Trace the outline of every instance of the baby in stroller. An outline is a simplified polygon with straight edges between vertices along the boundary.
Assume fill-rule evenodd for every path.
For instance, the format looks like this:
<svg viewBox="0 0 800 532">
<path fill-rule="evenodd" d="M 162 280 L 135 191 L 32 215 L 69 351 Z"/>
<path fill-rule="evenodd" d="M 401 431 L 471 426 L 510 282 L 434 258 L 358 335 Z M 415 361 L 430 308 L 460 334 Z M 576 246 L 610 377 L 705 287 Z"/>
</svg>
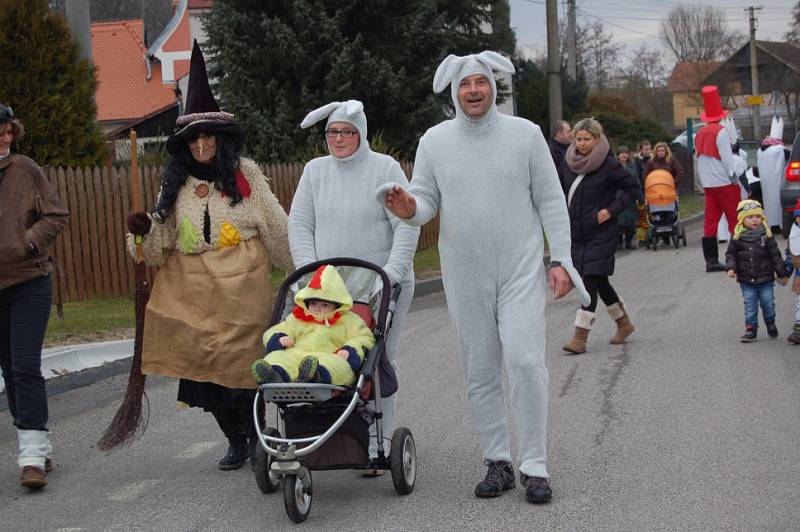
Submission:
<svg viewBox="0 0 800 532">
<path fill-rule="evenodd" d="M 312 382 L 345 386 L 352 385 L 364 358 L 375 342 L 375 338 L 360 316 L 351 311 L 353 300 L 344 282 L 333 266 L 323 265 L 318 268 L 308 285 L 297 293 L 294 299 L 296 306 L 293 311 L 286 319 L 270 328 L 264 334 L 263 339 L 267 356 L 254 362 L 251 369 L 257 383 Z"/>
</svg>

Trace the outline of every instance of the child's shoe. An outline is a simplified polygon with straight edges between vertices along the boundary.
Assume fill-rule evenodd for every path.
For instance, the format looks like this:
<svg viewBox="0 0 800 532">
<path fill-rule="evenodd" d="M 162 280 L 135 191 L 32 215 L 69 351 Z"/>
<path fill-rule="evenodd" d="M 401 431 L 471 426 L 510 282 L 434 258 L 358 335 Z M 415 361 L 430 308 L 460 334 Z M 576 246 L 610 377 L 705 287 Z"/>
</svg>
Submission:
<svg viewBox="0 0 800 532">
<path fill-rule="evenodd" d="M 254 362 L 251 368 L 252 375 L 258 384 L 268 384 L 282 383 L 285 381 L 278 372 L 264 359 L 259 359 Z"/>
<path fill-rule="evenodd" d="M 796 344 L 800 344 L 800 322 L 796 322 L 793 327 L 793 331 L 787 339 L 791 343 Z"/>
<path fill-rule="evenodd" d="M 746 327 L 746 331 L 744 335 L 740 337 L 741 342 L 746 343 L 753 342 L 757 340 L 757 326 L 749 325 L 749 323 Z"/>
<path fill-rule="evenodd" d="M 317 375 L 319 364 L 318 358 L 310 354 L 302 359 L 298 367 L 298 376 L 295 382 L 302 383 L 318 382 Z"/>
<path fill-rule="evenodd" d="M 767 333 L 768 331 L 768 336 L 771 338 L 777 338 L 779 335 L 779 333 L 776 326 L 774 321 L 772 322 L 766 323 Z"/>
</svg>

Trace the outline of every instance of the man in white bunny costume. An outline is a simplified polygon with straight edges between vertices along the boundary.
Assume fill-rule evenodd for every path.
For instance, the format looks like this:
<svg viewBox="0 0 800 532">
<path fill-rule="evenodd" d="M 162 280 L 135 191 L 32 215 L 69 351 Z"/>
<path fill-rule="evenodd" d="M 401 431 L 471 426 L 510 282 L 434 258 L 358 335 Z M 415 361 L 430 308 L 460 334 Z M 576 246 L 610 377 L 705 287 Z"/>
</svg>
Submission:
<svg viewBox="0 0 800 532">
<path fill-rule="evenodd" d="M 586 305 L 590 300 L 572 263 L 569 219 L 565 200 L 547 144 L 538 126 L 526 120 L 498 113 L 495 103 L 497 91 L 492 69 L 513 73 L 513 64 L 498 53 L 486 51 L 476 55 L 446 57 L 434 75 L 433 90 L 438 93 L 450 85 L 456 116 L 429 129 L 420 140 L 411 185 L 407 193 L 400 187 L 382 187 L 376 194 L 396 215 L 412 225 L 422 225 L 441 212 L 439 244 L 443 280 L 450 316 L 456 327 L 471 407 L 488 471 L 487 476 L 475 489 L 477 497 L 495 497 L 516 486 L 511 460 L 508 422 L 504 405 L 501 374 L 504 361 L 509 378 L 511 409 L 518 436 L 521 478 L 528 502 L 545 503 L 553 497 L 546 465 L 546 432 L 549 377 L 545 362 L 545 283 L 543 228 L 548 238 L 552 266 L 548 274 L 550 288 L 558 299 L 577 286 Z"/>
</svg>

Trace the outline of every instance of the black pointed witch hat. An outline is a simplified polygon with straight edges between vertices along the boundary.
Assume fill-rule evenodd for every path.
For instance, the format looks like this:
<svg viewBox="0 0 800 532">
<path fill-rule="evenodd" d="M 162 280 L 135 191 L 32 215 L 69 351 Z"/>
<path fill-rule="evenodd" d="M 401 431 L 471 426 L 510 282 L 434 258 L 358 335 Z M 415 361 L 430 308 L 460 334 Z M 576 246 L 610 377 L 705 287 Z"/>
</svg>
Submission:
<svg viewBox="0 0 800 532">
<path fill-rule="evenodd" d="M 234 120 L 234 115 L 221 111 L 210 88 L 204 57 L 196 39 L 193 44 L 185 109 L 183 115 L 179 116 L 176 122 L 176 131 L 167 139 L 166 146 L 169 153 L 176 153 L 180 146 L 196 138 L 199 133 L 216 134 L 226 134 L 232 138 L 238 152 L 244 144 L 244 132 Z"/>
</svg>

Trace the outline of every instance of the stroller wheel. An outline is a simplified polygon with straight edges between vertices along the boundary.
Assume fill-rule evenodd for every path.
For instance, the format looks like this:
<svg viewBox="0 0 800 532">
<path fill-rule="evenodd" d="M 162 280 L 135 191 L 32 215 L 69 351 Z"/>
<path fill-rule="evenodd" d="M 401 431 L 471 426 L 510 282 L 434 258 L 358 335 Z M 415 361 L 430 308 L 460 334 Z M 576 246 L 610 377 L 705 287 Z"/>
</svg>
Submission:
<svg viewBox="0 0 800 532">
<path fill-rule="evenodd" d="M 413 436 L 409 428 L 401 427 L 394 431 L 391 442 L 390 458 L 392 478 L 395 489 L 399 495 L 409 495 L 413 490 L 415 485 L 416 475 L 416 450 Z"/>
<path fill-rule="evenodd" d="M 255 448 L 256 457 L 254 467 L 256 482 L 262 493 L 273 493 L 278 490 L 280 483 L 280 477 L 271 471 L 272 457 L 262 446 L 259 441 Z M 279 431 L 273 427 L 267 427 L 264 432 L 264 435 L 272 437 L 280 437 Z"/>
<path fill-rule="evenodd" d="M 672 237 L 672 242 L 675 249 L 678 249 L 679 247 L 679 238 L 677 234 L 674 234 Z"/>
<path fill-rule="evenodd" d="M 310 512 L 312 500 L 312 482 L 311 473 L 306 467 L 301 467 L 296 475 L 287 475 L 284 479 L 284 503 L 287 514 L 292 521 L 296 523 L 304 522 L 307 518 Z"/>
</svg>

